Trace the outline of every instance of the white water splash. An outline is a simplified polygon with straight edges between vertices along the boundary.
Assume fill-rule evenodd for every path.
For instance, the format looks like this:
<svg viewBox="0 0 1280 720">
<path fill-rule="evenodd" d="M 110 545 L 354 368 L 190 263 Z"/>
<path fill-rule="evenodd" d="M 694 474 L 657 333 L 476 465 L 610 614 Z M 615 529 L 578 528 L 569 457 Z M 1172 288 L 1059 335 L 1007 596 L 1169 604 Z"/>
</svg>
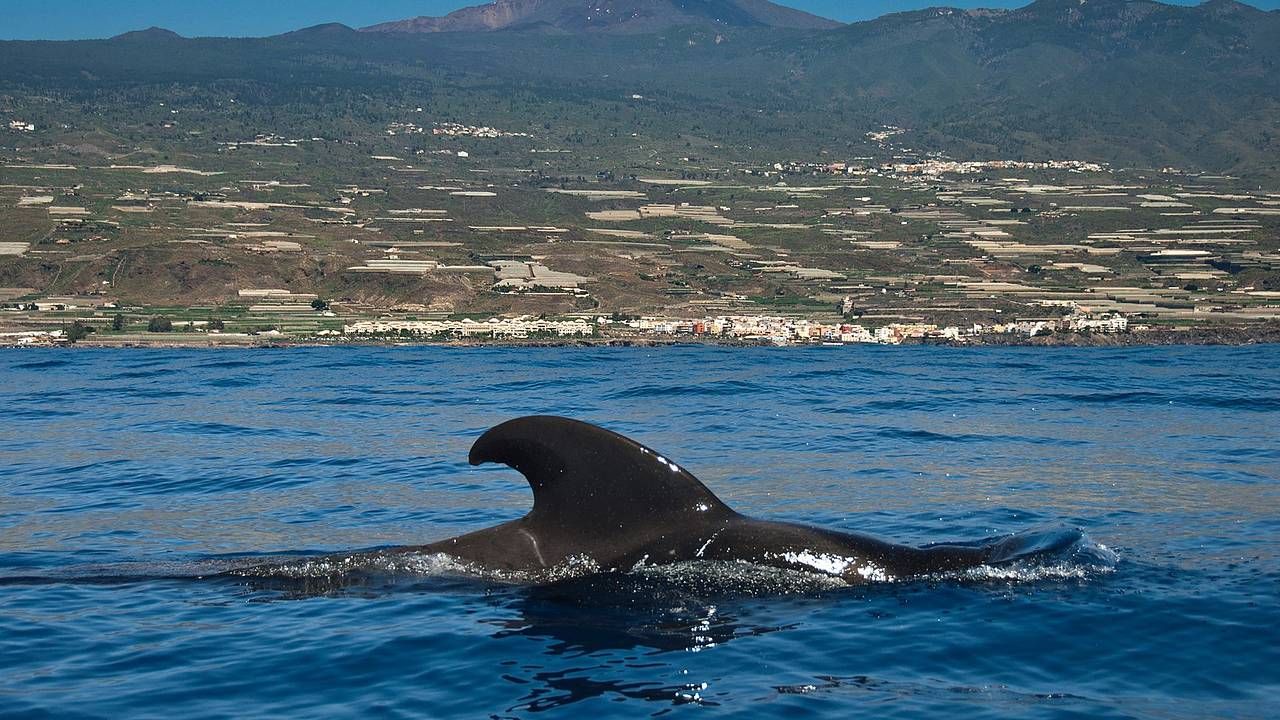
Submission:
<svg viewBox="0 0 1280 720">
<path fill-rule="evenodd" d="M 738 596 L 761 596 L 803 594 L 847 588 L 849 584 L 842 579 L 825 573 L 782 568 L 743 561 L 718 561 L 696 560 L 663 565 L 648 565 L 635 574 L 640 578 L 657 581 L 671 589 L 705 597 L 721 595 Z"/>
<path fill-rule="evenodd" d="M 803 566 L 823 574 L 838 577 L 847 577 L 852 573 L 869 582 L 891 582 L 897 579 L 884 568 L 871 563 L 860 562 L 854 558 L 826 553 L 815 553 L 804 549 L 804 551 L 767 555 L 768 559 L 780 560 L 793 565 Z"/>
<path fill-rule="evenodd" d="M 622 573 L 605 567 L 587 554 L 572 557 L 552 567 L 530 571 L 494 570 L 442 553 L 378 552 L 295 559 L 227 571 L 229 575 L 249 578 L 332 581 L 340 585 L 369 576 L 410 577 L 465 577 L 506 584 L 537 585 L 575 579 L 608 572 L 657 580 L 698 593 L 762 595 L 813 592 L 866 583 L 893 583 L 914 579 L 897 577 L 882 566 L 839 555 L 805 550 L 766 555 L 764 564 L 746 561 L 710 561 L 701 556 L 716 536 L 711 536 L 698 552 L 696 560 L 652 565 L 648 554 Z M 1027 582 L 1046 580 L 1084 579 L 1116 570 L 1117 553 L 1081 534 L 1068 546 L 1045 555 L 1032 554 L 1008 561 L 913 578 L 930 581 Z"/>
<path fill-rule="evenodd" d="M 337 579 L 359 575 L 376 575 L 428 577 L 468 577 L 497 582 L 515 584 L 549 583 L 599 573 L 602 569 L 598 562 L 587 556 L 573 556 L 553 567 L 534 571 L 515 571 L 488 568 L 444 553 L 404 553 L 367 553 L 306 559 L 272 564 L 265 564 L 234 571 L 228 574 L 243 577 L 294 580 L 325 579 Z"/>
</svg>

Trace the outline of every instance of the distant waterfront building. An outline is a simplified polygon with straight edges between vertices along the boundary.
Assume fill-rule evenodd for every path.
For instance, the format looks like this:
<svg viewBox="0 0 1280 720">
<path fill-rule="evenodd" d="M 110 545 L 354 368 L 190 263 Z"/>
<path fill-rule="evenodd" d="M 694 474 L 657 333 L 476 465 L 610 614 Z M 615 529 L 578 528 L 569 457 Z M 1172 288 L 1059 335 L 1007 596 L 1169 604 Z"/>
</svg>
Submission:
<svg viewBox="0 0 1280 720">
<path fill-rule="evenodd" d="M 523 339 L 540 336 L 569 337 L 592 337 L 595 333 L 594 326 L 584 320 L 556 321 L 524 317 L 512 318 L 494 318 L 481 322 L 469 319 L 457 321 L 432 321 L 386 320 L 365 321 L 344 326 L 343 334 L 351 336 L 400 336 L 429 337 L 450 336 L 464 338 Z"/>
<path fill-rule="evenodd" d="M 1064 321 L 1066 328 L 1072 331 L 1077 332 L 1123 333 L 1128 331 L 1129 324 L 1127 317 L 1118 313 L 1106 315 L 1096 318 L 1083 314 L 1068 316 Z"/>
</svg>

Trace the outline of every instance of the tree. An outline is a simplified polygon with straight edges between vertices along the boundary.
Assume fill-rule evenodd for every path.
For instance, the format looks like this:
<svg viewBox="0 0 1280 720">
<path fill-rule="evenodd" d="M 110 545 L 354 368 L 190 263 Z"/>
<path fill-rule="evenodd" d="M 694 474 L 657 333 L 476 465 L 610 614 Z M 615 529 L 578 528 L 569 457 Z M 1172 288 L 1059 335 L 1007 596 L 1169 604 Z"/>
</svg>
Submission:
<svg viewBox="0 0 1280 720">
<path fill-rule="evenodd" d="M 149 321 L 148 328 L 148 332 L 158 333 L 169 332 L 172 330 L 172 323 L 169 319 L 162 316 L 155 316 Z"/>
<path fill-rule="evenodd" d="M 86 337 L 95 330 L 78 320 L 67 327 L 65 331 L 65 336 L 69 342 L 74 343 Z"/>
<path fill-rule="evenodd" d="M 210 330 L 216 330 L 220 331 L 225 329 L 225 322 L 220 319 L 211 319 L 207 324 L 207 328 Z"/>
<path fill-rule="evenodd" d="M 329 309 L 329 303 L 323 300 L 317 298 L 311 302 L 311 306 L 314 310 L 319 311 L 324 311 Z"/>
<path fill-rule="evenodd" d="M 116 313 L 113 317 L 111 327 L 113 331 L 119 331 L 123 330 L 125 323 L 124 316 L 120 313 Z"/>
</svg>

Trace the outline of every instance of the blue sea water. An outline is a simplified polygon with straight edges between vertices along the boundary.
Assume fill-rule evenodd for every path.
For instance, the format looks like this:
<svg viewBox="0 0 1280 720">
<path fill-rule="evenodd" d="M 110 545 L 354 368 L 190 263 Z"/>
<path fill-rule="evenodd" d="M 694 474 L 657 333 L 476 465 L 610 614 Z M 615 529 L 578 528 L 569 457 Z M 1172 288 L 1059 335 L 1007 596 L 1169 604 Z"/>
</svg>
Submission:
<svg viewBox="0 0 1280 720">
<path fill-rule="evenodd" d="M 246 351 L 39 350 L 0 354 L 0 716 L 57 718 L 685 716 L 975 718 L 1273 718 L 1280 715 L 1280 348 L 1018 349 L 864 348 L 764 349 L 483 349 L 391 348 Z M 1080 539 L 1038 563 L 962 576 L 909 579 L 854 587 L 726 566 L 583 577 L 551 585 L 526 585 L 432 570 L 267 582 L 215 573 L 244 564 L 435 540 L 521 516 L 532 496 L 515 471 L 466 464 L 468 446 L 484 429 L 515 416 L 558 413 L 596 422 L 650 444 L 689 469 L 732 507 L 747 514 L 860 531 L 907 544 L 977 540 L 1018 533 L 1049 543 L 1068 536 Z"/>
</svg>

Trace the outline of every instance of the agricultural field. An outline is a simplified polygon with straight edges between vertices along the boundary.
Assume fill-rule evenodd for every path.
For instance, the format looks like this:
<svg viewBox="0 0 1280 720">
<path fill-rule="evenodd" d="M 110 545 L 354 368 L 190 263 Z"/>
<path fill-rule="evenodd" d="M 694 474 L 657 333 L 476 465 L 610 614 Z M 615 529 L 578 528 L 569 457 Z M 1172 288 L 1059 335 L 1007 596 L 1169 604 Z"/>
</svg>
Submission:
<svg viewBox="0 0 1280 720">
<path fill-rule="evenodd" d="M 517 114 L 383 102 L 363 112 L 283 121 L 224 97 L 140 99 L 128 112 L 11 97 L 4 102 L 0 146 L 0 330 L 13 336 L 79 321 L 95 329 L 94 339 L 145 340 L 154 317 L 175 324 L 167 338 L 324 338 L 351 323 L 384 318 L 516 317 L 655 317 L 695 319 L 719 315 L 779 315 L 823 322 L 906 323 L 971 326 L 1068 315 L 1118 313 L 1152 325 L 1263 324 L 1280 318 L 1280 186 L 1191 171 L 1118 167 L 1082 160 L 955 160 L 940 152 L 914 150 L 910 129 L 880 127 L 844 140 L 839 149 L 781 150 L 669 130 L 623 133 L 594 121 L 573 125 L 571 112 L 520 121 Z"/>
</svg>

